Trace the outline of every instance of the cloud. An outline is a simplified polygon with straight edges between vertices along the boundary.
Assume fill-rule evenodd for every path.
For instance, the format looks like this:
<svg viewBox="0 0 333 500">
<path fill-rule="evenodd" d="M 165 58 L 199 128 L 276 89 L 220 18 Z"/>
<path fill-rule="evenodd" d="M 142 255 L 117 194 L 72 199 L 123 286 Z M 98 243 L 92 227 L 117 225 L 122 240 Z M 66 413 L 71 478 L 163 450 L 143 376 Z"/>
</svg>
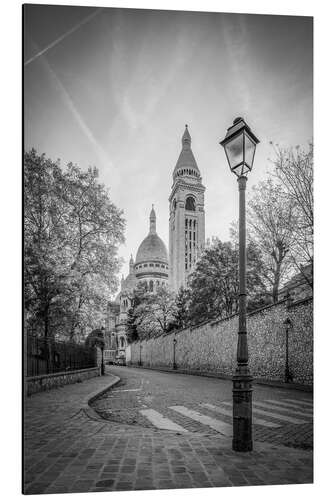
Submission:
<svg viewBox="0 0 333 500">
<path fill-rule="evenodd" d="M 92 146 L 102 165 L 107 168 L 113 168 L 114 172 L 116 170 L 111 159 L 107 153 L 97 140 L 77 108 L 65 87 L 53 68 L 52 68 L 45 55 L 41 55 L 40 61 L 46 70 L 59 93 L 66 107 L 70 112 L 79 127 Z M 32 43 L 38 48 L 35 42 Z"/>
<path fill-rule="evenodd" d="M 177 76 L 181 73 L 182 69 L 187 62 L 190 55 L 196 49 L 188 46 L 186 34 L 183 29 L 179 28 L 173 52 L 163 70 L 163 74 L 159 74 L 158 81 L 147 63 L 147 54 L 153 54 L 151 33 L 147 33 L 144 40 L 142 40 L 140 49 L 135 59 L 135 63 L 132 68 L 130 78 L 125 78 L 123 65 L 125 59 L 124 54 L 126 50 L 124 44 L 119 39 L 112 44 L 111 67 L 110 74 L 118 74 L 122 75 L 121 81 L 123 85 L 112 89 L 116 100 L 119 104 L 118 112 L 109 132 L 110 136 L 117 127 L 121 119 L 125 120 L 128 130 L 132 133 L 137 133 L 138 129 L 147 124 Z M 144 81 L 144 89 L 142 94 L 140 94 L 141 100 L 138 100 L 138 82 Z"/>
<path fill-rule="evenodd" d="M 249 91 L 248 76 L 248 66 L 249 62 L 248 57 L 248 46 L 246 20 L 244 15 L 222 16 L 220 17 L 221 21 L 222 35 L 224 44 L 223 45 L 228 58 L 228 70 L 231 74 L 232 78 L 232 89 L 237 95 L 237 99 L 240 100 L 240 108 L 245 111 L 251 109 L 251 96 Z"/>
</svg>

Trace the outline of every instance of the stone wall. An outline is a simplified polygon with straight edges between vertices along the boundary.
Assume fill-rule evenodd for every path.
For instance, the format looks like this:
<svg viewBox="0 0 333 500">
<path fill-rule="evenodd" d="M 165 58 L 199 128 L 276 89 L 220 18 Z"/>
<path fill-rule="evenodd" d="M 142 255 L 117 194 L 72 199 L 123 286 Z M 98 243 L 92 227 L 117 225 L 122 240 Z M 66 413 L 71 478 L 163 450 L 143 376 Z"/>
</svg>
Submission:
<svg viewBox="0 0 333 500">
<path fill-rule="evenodd" d="M 63 386 L 69 384 L 80 382 L 87 379 L 101 375 L 100 374 L 100 366 L 95 367 L 87 369 L 65 372 L 56 373 L 36 376 L 34 377 L 27 377 L 25 381 L 26 386 L 25 388 L 25 392 L 28 396 L 35 393 Z"/>
<path fill-rule="evenodd" d="M 313 330 L 312 299 L 288 305 L 287 301 L 282 301 L 274 305 L 263 308 L 248 315 L 248 338 L 251 372 L 255 378 L 274 381 L 284 381 L 286 362 L 286 329 L 284 322 L 287 317 L 293 322 L 289 334 L 289 369 L 293 378 L 291 382 L 307 385 L 313 385 Z M 196 327 L 182 330 L 141 342 L 141 362 L 142 366 L 173 369 L 174 347 L 173 339 L 176 338 L 175 357 L 177 369 L 191 373 L 212 373 L 222 376 L 232 376 L 236 363 L 236 356 L 238 321 L 238 315 L 223 320 L 204 323 Z M 132 343 L 127 353 L 128 364 L 140 365 L 140 342 Z"/>
</svg>

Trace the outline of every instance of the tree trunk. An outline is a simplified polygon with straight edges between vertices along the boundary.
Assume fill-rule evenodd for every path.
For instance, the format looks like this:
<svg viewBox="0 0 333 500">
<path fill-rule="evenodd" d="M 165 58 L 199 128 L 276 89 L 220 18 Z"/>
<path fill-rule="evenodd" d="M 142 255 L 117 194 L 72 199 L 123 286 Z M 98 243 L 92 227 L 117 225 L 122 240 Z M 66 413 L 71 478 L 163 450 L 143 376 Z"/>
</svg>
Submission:
<svg viewBox="0 0 333 500">
<path fill-rule="evenodd" d="M 276 269 L 274 273 L 274 281 L 272 293 L 273 303 L 279 302 L 278 301 L 278 297 L 280 278 L 281 265 L 280 261 L 277 265 Z"/>
</svg>

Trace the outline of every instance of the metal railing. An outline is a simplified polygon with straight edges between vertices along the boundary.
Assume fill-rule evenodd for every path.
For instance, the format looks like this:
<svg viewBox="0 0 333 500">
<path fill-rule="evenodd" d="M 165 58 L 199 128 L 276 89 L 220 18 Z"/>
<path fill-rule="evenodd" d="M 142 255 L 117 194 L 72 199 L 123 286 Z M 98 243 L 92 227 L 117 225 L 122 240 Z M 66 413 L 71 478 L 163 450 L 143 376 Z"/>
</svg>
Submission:
<svg viewBox="0 0 333 500">
<path fill-rule="evenodd" d="M 57 341 L 52 338 L 46 338 L 29 335 L 26 338 L 25 353 L 26 351 L 25 362 L 25 375 L 29 377 L 47 374 L 91 368 L 97 366 L 96 347 L 88 347 L 83 344 L 78 344 L 73 342 Z"/>
</svg>

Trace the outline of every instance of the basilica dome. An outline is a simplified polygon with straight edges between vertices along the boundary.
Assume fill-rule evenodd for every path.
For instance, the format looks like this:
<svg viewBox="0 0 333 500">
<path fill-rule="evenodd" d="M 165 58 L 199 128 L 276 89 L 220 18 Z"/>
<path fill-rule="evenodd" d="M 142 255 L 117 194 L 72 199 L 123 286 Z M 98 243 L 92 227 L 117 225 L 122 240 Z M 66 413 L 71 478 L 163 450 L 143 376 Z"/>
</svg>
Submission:
<svg viewBox="0 0 333 500">
<path fill-rule="evenodd" d="M 168 260 L 167 255 L 167 250 L 165 244 L 157 234 L 149 234 L 142 242 L 139 247 L 136 258 L 136 264 L 151 261 L 159 261 L 167 264 Z"/>
<path fill-rule="evenodd" d="M 153 207 L 150 214 L 150 228 L 149 233 L 139 246 L 136 257 L 135 266 L 135 274 L 137 279 L 145 281 L 151 289 L 153 282 L 154 286 L 167 282 L 168 278 L 168 256 L 167 249 L 163 241 L 156 233 L 156 215 Z"/>
</svg>

